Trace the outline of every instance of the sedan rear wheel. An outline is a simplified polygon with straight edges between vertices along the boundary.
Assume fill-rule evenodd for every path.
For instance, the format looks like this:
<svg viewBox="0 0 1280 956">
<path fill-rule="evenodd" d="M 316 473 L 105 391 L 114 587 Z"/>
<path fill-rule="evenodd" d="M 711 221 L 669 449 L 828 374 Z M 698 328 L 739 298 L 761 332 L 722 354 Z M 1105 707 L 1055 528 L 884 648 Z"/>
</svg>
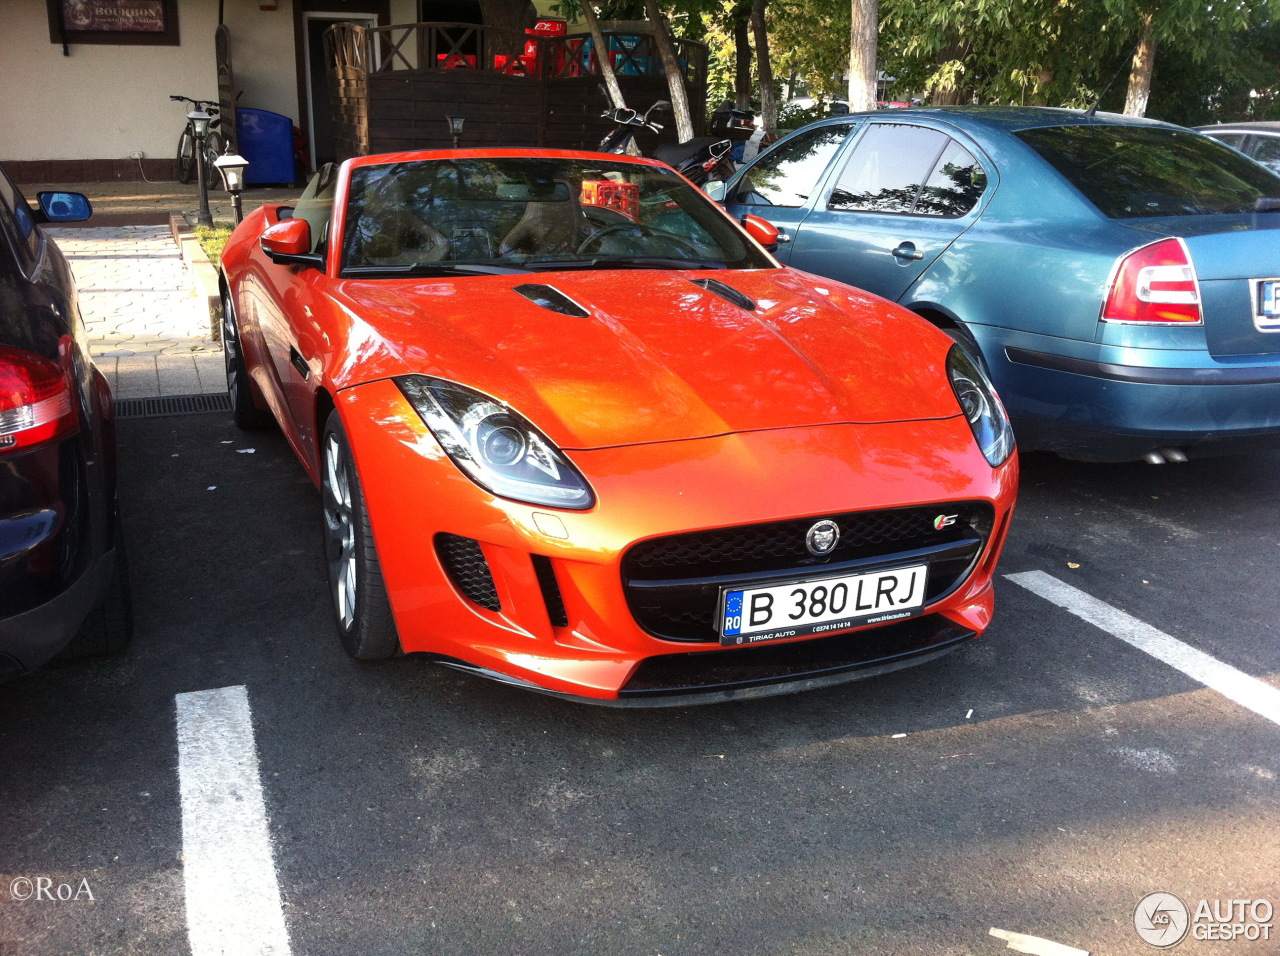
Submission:
<svg viewBox="0 0 1280 956">
<path fill-rule="evenodd" d="M 329 416 L 322 439 L 321 482 L 326 563 L 336 625 L 345 650 L 354 658 L 368 660 L 387 658 L 399 651 L 399 643 L 373 539 L 368 513 L 346 435 L 338 413 L 334 411 Z"/>
</svg>

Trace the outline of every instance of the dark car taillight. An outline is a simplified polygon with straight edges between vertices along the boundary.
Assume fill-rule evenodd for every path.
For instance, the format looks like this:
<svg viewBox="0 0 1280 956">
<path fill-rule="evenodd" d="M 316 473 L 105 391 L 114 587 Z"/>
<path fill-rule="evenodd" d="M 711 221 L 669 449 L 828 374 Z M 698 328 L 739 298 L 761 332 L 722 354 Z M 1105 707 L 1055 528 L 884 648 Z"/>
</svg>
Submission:
<svg viewBox="0 0 1280 956">
<path fill-rule="evenodd" d="M 40 356 L 8 347 L 0 347 L 0 455 L 46 442 L 74 432 L 77 427 L 72 403 L 70 382 L 58 365 Z"/>
<path fill-rule="evenodd" d="M 1101 318 L 1105 321 L 1128 323 L 1201 324 L 1202 316 L 1196 273 L 1184 244 L 1178 238 L 1168 238 L 1137 249 L 1120 260 Z"/>
</svg>

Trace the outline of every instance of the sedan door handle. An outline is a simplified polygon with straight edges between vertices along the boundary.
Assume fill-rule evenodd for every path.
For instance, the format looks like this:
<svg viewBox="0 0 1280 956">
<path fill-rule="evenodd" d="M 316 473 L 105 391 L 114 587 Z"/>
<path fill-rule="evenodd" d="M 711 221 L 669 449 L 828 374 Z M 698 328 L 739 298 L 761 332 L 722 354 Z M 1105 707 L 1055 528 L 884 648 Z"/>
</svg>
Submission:
<svg viewBox="0 0 1280 956">
<path fill-rule="evenodd" d="M 916 249 L 915 245 L 909 241 L 905 241 L 891 251 L 891 255 L 901 260 L 906 261 L 921 260 L 923 257 L 923 253 Z"/>
</svg>

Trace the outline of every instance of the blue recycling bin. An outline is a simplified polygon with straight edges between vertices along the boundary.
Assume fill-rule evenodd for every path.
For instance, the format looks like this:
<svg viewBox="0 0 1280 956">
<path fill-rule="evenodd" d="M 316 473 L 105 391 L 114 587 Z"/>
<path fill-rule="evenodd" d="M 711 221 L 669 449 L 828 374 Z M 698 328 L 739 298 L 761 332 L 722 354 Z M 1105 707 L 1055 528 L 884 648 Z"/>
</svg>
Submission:
<svg viewBox="0 0 1280 956">
<path fill-rule="evenodd" d="M 236 114 L 238 152 L 249 164 L 245 171 L 245 182 L 249 185 L 272 184 L 291 184 L 296 181 L 293 145 L 293 123 L 289 117 L 269 111 L 251 108 L 238 108 Z"/>
</svg>

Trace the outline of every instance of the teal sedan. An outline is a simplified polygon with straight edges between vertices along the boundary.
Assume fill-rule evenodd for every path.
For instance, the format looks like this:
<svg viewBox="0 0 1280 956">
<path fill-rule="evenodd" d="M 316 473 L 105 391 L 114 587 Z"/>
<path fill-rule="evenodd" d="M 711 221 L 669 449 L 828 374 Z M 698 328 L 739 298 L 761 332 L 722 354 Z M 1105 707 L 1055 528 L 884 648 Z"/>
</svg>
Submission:
<svg viewBox="0 0 1280 956">
<path fill-rule="evenodd" d="M 1280 446 L 1280 176 L 1197 132 L 1142 118 L 1046 108 L 962 107 L 842 115 L 821 120 L 782 139 L 727 182 L 706 187 L 734 216 L 757 215 L 779 228 L 777 257 L 791 266 L 871 291 L 925 316 L 968 348 L 984 364 L 1010 412 L 1020 446 L 1087 460 L 1160 462 Z"/>
</svg>

